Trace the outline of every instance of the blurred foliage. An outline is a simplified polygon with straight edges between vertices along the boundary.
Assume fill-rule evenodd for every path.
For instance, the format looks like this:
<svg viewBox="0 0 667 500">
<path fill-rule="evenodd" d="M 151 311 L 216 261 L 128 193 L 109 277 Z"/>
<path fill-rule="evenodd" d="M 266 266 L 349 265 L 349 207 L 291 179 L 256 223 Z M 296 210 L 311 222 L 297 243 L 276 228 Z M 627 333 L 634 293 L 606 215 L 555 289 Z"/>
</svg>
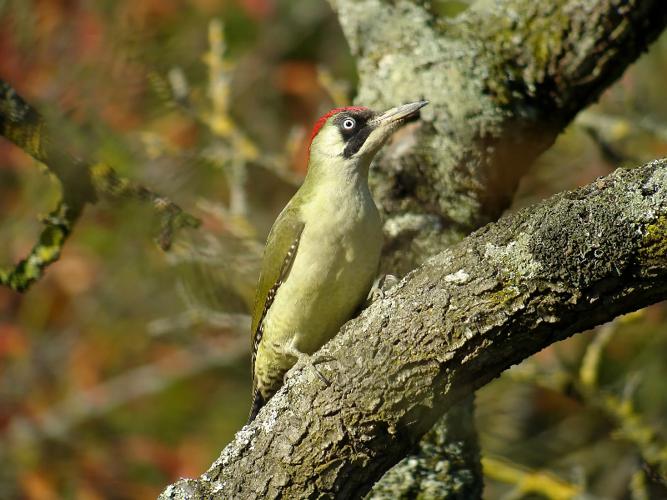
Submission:
<svg viewBox="0 0 667 500">
<path fill-rule="evenodd" d="M 176 477 L 201 474 L 245 421 L 250 400 L 248 305 L 252 297 L 263 240 L 275 216 L 295 190 L 305 170 L 308 127 L 323 110 L 350 101 L 355 82 L 354 65 L 335 18 L 324 0 L 0 0 L 0 75 L 38 108 L 73 153 L 108 163 L 124 175 L 162 193 L 203 220 L 203 229 L 184 235 L 166 255 L 151 241 L 152 209 L 135 203 L 101 203 L 85 210 L 59 260 L 25 296 L 0 287 L 0 498 L 151 498 Z M 665 458 L 667 310 L 659 305 L 553 346 L 516 367 L 478 393 L 478 421 L 485 460 L 486 498 L 667 498 Z M 667 88 L 667 36 L 663 38 L 547 152 L 524 181 L 514 208 L 525 206 L 551 194 L 590 181 L 620 165 L 667 155 Z M 0 259 L 0 267 L 15 263 L 28 253 L 39 233 L 38 216 L 54 209 L 59 188 L 24 152 L 0 140 Z M 431 2 L 441 15 L 456 15 L 468 1 Z"/>
</svg>

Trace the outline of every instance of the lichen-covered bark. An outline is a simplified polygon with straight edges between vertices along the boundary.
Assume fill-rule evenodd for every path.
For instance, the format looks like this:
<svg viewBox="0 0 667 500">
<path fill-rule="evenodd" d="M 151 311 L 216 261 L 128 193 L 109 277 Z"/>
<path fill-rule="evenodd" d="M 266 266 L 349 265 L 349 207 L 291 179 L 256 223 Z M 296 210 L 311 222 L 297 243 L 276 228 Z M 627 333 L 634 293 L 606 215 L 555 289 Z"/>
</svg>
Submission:
<svg viewBox="0 0 667 500">
<path fill-rule="evenodd" d="M 667 24 L 667 10 L 663 0 L 479 0 L 458 17 L 444 20 L 432 15 L 428 1 L 406 0 L 328 0 L 336 11 L 357 63 L 360 81 L 356 102 L 379 108 L 424 98 L 432 103 L 422 111 L 424 123 L 416 137 L 406 136 L 412 148 L 401 141 L 385 153 L 371 173 L 375 197 L 384 213 L 386 242 L 384 269 L 405 273 L 431 255 L 484 224 L 496 219 L 511 201 L 518 182 L 533 160 L 553 143 L 557 135 L 579 111 L 592 102 L 654 40 Z"/>
<path fill-rule="evenodd" d="M 416 450 L 410 453 L 398 464 L 387 472 L 373 487 L 366 500 L 427 500 L 431 499 L 470 500 L 482 497 L 483 486 L 480 453 L 474 421 L 474 396 L 470 396 L 460 403 L 452 407 L 420 441 Z"/>
<path fill-rule="evenodd" d="M 289 374 L 285 385 L 250 425 L 243 428 L 207 473 L 197 480 L 184 480 L 166 489 L 161 498 L 361 498 L 383 473 L 408 453 L 444 412 L 511 366 L 556 341 L 667 297 L 667 159 L 632 170 L 621 170 L 586 187 L 556 196 L 540 205 L 505 218 L 472 234 L 459 244 L 431 258 L 346 326 L 320 351 L 318 369 L 331 383 L 326 387 L 310 367 L 299 362 Z"/>
</svg>

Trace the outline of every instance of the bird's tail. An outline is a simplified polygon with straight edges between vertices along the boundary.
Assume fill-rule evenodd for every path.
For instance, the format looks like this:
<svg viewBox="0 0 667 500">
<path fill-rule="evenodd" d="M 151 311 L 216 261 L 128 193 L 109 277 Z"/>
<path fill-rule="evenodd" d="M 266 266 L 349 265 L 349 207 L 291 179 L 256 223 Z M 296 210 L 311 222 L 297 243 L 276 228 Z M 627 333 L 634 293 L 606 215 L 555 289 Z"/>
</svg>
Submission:
<svg viewBox="0 0 667 500">
<path fill-rule="evenodd" d="M 264 405 L 267 402 L 256 387 L 253 392 L 253 398 L 247 424 L 251 423 L 255 418 L 260 410 Z"/>
</svg>

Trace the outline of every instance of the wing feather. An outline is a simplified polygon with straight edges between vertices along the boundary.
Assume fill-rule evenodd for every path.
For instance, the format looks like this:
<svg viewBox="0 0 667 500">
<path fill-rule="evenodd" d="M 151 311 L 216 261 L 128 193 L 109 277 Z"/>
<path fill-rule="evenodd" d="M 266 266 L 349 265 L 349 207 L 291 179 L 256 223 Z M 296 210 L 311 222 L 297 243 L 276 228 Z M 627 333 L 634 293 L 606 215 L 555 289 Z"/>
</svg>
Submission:
<svg viewBox="0 0 667 500">
<path fill-rule="evenodd" d="M 262 264 L 262 268 L 255 298 L 252 316 L 252 366 L 253 388 L 255 384 L 255 358 L 262 338 L 263 328 L 262 322 L 274 300 L 277 291 L 288 275 L 297 253 L 300 239 L 304 226 L 299 209 L 290 202 L 279 215 L 270 232 L 268 237 Z"/>
</svg>

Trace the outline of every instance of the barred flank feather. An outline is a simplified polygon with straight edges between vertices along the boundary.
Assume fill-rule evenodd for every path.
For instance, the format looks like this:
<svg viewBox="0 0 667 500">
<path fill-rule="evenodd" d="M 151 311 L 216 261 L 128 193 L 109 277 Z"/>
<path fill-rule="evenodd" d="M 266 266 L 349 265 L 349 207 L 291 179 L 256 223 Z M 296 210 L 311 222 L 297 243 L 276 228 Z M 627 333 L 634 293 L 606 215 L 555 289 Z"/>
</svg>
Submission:
<svg viewBox="0 0 667 500">
<path fill-rule="evenodd" d="M 258 388 L 253 391 L 253 398 L 247 424 L 250 424 L 256 417 L 259 411 L 264 405 L 266 401 L 262 396 Z"/>
</svg>

